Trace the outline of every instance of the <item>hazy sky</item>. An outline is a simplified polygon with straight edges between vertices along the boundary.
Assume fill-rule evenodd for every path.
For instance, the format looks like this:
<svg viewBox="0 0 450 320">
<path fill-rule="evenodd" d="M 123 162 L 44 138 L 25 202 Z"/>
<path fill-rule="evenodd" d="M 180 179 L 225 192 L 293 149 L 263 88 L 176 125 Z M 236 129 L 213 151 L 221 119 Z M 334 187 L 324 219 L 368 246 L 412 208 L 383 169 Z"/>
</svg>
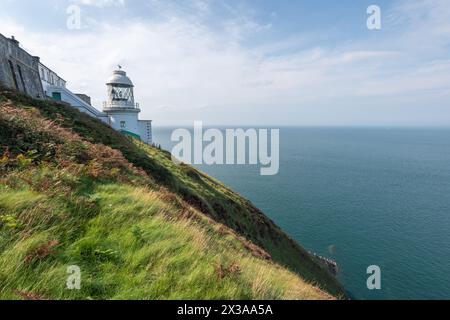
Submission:
<svg viewBox="0 0 450 320">
<path fill-rule="evenodd" d="M 0 0 L 0 33 L 8 36 L 15 35 L 25 49 L 41 57 L 41 61 L 67 79 L 70 90 L 91 95 L 95 106 L 99 109 L 106 97 L 105 81 L 117 64 L 121 64 L 135 83 L 135 95 L 143 110 L 142 117 L 155 120 L 155 125 L 169 125 L 202 120 L 207 125 L 221 124 L 252 125 L 421 125 L 450 126 L 450 1 L 446 0 L 313 0 L 209 0 L 150 0 L 145 1 L 131 0 Z M 373 4 L 381 6 L 382 29 L 371 31 L 366 28 L 367 7 Z M 67 10 L 70 5 L 78 5 L 81 10 L 81 29 L 67 29 Z"/>
</svg>

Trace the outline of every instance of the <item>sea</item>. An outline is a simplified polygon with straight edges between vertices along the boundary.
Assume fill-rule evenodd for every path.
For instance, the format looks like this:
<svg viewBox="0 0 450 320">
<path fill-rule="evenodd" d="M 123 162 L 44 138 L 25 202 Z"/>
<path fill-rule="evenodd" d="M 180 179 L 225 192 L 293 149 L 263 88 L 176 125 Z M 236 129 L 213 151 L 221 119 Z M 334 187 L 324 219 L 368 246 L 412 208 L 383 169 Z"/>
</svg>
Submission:
<svg viewBox="0 0 450 320">
<path fill-rule="evenodd" d="M 450 299 L 450 129 L 440 128 L 337 128 L 281 127 L 280 132 L 280 172 L 273 176 L 260 176 L 260 166 L 250 165 L 197 165 L 199 169 L 223 182 L 250 200 L 286 232 L 308 250 L 336 261 L 339 267 L 338 277 L 352 299 Z M 154 130 L 154 141 L 170 152 L 175 143 L 170 138 L 174 128 L 157 126 Z M 372 274 L 367 272 L 370 266 L 378 266 L 380 270 L 381 289 L 370 289 L 366 282 Z"/>
</svg>

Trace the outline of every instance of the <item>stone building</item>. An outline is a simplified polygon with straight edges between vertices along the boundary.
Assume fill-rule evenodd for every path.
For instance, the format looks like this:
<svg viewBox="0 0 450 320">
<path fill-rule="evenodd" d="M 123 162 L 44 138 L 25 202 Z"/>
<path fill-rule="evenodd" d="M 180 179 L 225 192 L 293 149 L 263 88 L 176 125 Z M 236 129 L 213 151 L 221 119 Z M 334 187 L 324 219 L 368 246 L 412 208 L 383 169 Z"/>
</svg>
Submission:
<svg viewBox="0 0 450 320">
<path fill-rule="evenodd" d="M 8 39 L 0 33 L 0 84 L 8 88 L 15 89 L 36 98 L 44 98 L 45 96 L 39 74 L 38 68 L 40 61 L 39 57 L 32 56 L 19 46 L 19 42 L 13 37 Z"/>
</svg>

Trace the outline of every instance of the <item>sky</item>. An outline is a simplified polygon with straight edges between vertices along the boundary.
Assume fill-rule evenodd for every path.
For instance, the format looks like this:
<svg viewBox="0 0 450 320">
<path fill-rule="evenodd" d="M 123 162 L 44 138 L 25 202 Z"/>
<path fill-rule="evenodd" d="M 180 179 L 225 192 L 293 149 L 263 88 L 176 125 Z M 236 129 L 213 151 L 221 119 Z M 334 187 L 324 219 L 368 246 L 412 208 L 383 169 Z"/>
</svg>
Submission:
<svg viewBox="0 0 450 320">
<path fill-rule="evenodd" d="M 119 63 L 135 83 L 135 96 L 142 109 L 141 118 L 153 119 L 155 126 L 187 124 L 202 120 L 205 125 L 312 126 L 450 126 L 450 4 L 448 0 L 309 0 L 181 0 L 177 1 L 163 0 L 0 0 L 0 32 L 6 36 L 15 35 L 23 48 L 40 57 L 42 62 L 68 81 L 68 86 L 73 92 L 91 95 L 94 106 L 100 109 L 106 97 L 106 80 Z M 367 9 L 372 4 L 381 8 L 381 30 L 367 29 Z M 73 19 L 73 7 L 80 10 L 80 28 L 67 27 Z"/>
</svg>

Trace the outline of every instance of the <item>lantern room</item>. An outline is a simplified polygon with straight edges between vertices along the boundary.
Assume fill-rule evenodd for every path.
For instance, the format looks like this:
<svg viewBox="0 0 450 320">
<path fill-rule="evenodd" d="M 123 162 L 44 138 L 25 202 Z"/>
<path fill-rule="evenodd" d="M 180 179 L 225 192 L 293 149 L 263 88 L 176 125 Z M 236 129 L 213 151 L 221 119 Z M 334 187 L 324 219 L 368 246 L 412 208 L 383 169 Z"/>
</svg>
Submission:
<svg viewBox="0 0 450 320">
<path fill-rule="evenodd" d="M 107 103 L 105 107 L 109 110 L 120 109 L 139 109 L 135 103 L 134 98 L 134 86 L 132 82 L 125 72 L 119 65 L 119 69 L 114 71 L 112 76 L 107 80 L 108 99 Z"/>
</svg>

